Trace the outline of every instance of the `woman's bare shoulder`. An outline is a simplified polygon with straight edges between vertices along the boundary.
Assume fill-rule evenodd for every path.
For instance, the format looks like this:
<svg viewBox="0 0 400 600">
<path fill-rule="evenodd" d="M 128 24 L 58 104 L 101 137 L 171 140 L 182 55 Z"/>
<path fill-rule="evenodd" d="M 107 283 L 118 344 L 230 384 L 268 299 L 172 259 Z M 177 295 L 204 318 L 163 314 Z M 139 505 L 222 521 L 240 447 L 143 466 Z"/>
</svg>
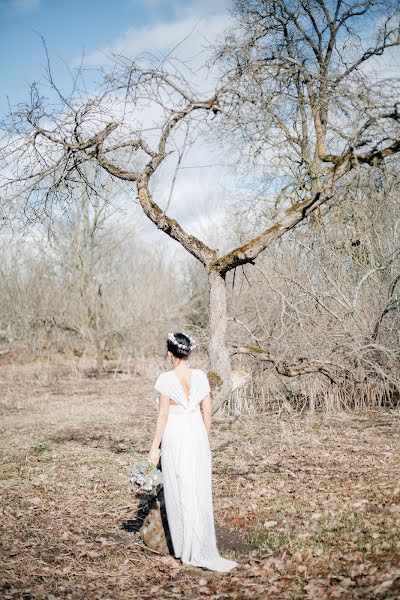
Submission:
<svg viewBox="0 0 400 600">
<path fill-rule="evenodd" d="M 171 376 L 172 371 L 165 371 L 161 373 L 160 373 L 158 377 L 158 379 L 169 379 Z"/>
</svg>

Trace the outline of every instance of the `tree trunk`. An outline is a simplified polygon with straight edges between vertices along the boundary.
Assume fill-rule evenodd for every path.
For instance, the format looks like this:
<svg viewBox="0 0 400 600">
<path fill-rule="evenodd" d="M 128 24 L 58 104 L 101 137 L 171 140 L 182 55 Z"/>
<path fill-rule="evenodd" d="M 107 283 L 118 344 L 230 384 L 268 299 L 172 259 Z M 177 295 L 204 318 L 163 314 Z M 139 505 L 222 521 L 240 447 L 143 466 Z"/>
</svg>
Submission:
<svg viewBox="0 0 400 600">
<path fill-rule="evenodd" d="M 227 321 L 226 289 L 225 280 L 225 276 L 216 271 L 209 271 L 209 360 L 211 369 L 209 374 L 209 378 L 212 390 L 214 403 L 214 410 L 218 410 L 229 399 L 231 392 L 231 368 L 230 353 L 226 343 Z"/>
<path fill-rule="evenodd" d="M 96 338 L 96 367 L 95 374 L 96 378 L 97 378 L 101 377 L 103 373 L 104 363 L 104 353 L 105 345 L 103 340 L 97 335 Z"/>
</svg>

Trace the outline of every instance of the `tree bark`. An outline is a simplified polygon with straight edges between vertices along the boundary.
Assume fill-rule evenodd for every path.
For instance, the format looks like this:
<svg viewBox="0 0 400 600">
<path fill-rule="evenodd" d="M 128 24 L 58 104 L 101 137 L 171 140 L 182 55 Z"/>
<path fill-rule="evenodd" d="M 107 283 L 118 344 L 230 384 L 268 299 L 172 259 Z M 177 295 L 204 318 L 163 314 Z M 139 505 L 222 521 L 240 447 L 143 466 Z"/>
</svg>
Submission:
<svg viewBox="0 0 400 600">
<path fill-rule="evenodd" d="M 96 338 L 96 367 L 95 374 L 96 378 L 97 378 L 101 377 L 103 373 L 104 363 L 104 341 L 100 339 Z"/>
<path fill-rule="evenodd" d="M 209 379 L 212 390 L 214 403 L 214 412 L 216 412 L 229 397 L 231 390 L 231 368 L 230 353 L 226 343 L 227 321 L 227 310 L 225 276 L 212 269 L 209 273 L 209 360 L 210 366 Z"/>
</svg>

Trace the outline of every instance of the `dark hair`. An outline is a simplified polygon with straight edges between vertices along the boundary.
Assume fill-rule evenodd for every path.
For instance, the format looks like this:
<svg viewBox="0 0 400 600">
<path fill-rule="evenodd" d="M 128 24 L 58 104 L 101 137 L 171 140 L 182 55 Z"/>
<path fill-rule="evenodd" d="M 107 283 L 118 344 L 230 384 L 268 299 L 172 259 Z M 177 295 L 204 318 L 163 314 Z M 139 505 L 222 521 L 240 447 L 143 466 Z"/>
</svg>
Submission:
<svg viewBox="0 0 400 600">
<path fill-rule="evenodd" d="M 191 341 L 187 335 L 183 333 L 178 332 L 173 334 L 169 334 L 167 340 L 167 350 L 171 352 L 176 358 L 185 359 L 190 355 L 192 349 L 192 345 Z"/>
</svg>

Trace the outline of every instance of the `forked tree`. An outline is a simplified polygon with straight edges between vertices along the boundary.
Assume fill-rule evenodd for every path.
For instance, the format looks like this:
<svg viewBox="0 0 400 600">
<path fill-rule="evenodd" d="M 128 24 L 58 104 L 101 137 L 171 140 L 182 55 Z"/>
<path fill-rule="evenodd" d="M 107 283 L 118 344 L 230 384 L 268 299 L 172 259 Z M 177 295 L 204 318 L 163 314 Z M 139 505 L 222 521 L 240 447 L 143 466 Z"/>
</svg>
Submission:
<svg viewBox="0 0 400 600">
<path fill-rule="evenodd" d="M 137 197 L 145 215 L 161 230 L 178 242 L 205 267 L 209 283 L 209 361 L 217 384 L 217 404 L 226 398 L 231 386 L 230 350 L 226 344 L 227 318 L 225 277 L 231 269 L 253 262 L 261 252 L 328 202 L 339 199 L 338 189 L 349 182 L 355 169 L 373 167 L 400 150 L 399 114 L 394 84 L 381 81 L 379 88 L 366 67 L 369 61 L 400 43 L 397 6 L 373 0 L 322 0 L 302 1 L 243 0 L 235 2 L 232 10 L 233 26 L 214 55 L 215 91 L 206 98 L 197 89 L 194 75 L 170 56 L 159 64 L 149 56 L 134 60 L 116 55 L 96 93 L 83 93 L 79 71 L 70 95 L 65 97 L 49 77 L 53 97 L 46 100 L 33 84 L 29 102 L 14 109 L 3 126 L 5 136 L 1 151 L 3 169 L 2 198 L 5 214 L 17 202 L 21 202 L 27 215 L 33 219 L 37 211 L 51 213 L 53 205 L 67 205 L 71 189 L 85 181 L 85 163 L 97 163 L 110 178 L 125 182 L 132 196 Z M 221 128 L 238 144 L 264 154 L 285 183 L 275 195 L 281 211 L 275 222 L 269 224 L 254 238 L 222 255 L 186 230 L 163 209 L 151 189 L 152 179 L 176 145 L 183 144 L 184 129 Z"/>
</svg>

